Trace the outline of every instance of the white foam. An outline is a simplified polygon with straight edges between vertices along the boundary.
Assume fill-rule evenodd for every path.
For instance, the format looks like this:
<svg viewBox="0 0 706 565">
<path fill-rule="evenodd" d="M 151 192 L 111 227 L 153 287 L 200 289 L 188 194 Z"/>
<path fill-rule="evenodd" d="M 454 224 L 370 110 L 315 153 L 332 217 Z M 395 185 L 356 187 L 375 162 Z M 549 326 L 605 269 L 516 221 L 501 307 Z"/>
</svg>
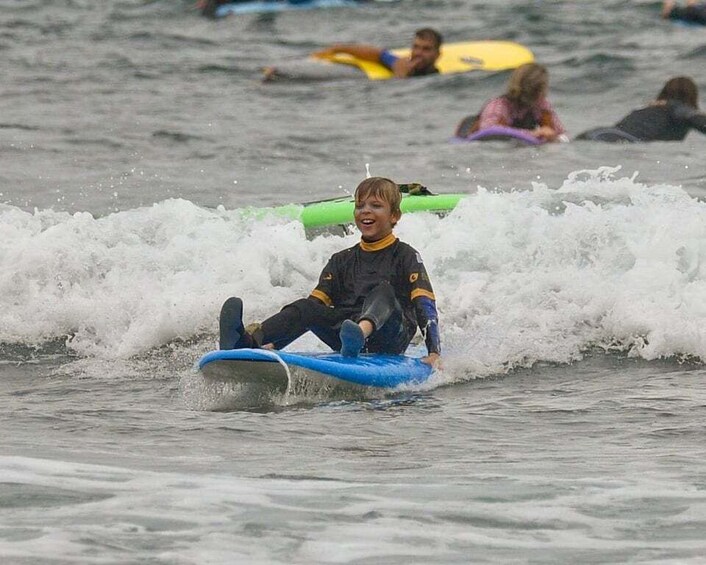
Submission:
<svg viewBox="0 0 706 565">
<path fill-rule="evenodd" d="M 447 366 L 482 374 L 541 361 L 571 362 L 589 347 L 617 348 L 648 359 L 664 356 L 686 355 L 706 358 L 706 206 L 677 187 L 640 185 L 635 174 L 620 176 L 617 168 L 574 172 L 557 188 L 534 183 L 507 194 L 481 187 L 444 219 L 430 214 L 407 214 L 396 229 L 398 235 L 421 251 L 433 281 L 441 314 L 442 336 Z M 271 216 L 255 219 L 237 211 L 203 209 L 185 200 L 170 200 L 96 219 L 86 212 L 73 215 L 46 210 L 29 213 L 7 206 L 0 208 L 0 342 L 33 343 L 70 336 L 68 346 L 80 354 L 108 358 L 127 358 L 176 339 L 216 334 L 218 309 L 225 298 L 235 294 L 245 298 L 247 319 L 261 319 L 311 290 L 329 255 L 357 241 L 357 236 L 321 236 L 309 241 L 299 223 Z"/>
</svg>

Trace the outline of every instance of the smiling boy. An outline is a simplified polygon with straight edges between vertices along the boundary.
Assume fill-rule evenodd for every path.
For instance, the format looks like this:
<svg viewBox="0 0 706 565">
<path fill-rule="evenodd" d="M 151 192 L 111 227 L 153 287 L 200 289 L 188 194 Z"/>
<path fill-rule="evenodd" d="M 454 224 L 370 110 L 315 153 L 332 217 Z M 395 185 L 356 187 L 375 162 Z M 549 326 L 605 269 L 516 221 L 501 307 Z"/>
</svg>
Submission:
<svg viewBox="0 0 706 565">
<path fill-rule="evenodd" d="M 259 324 L 251 324 L 245 329 L 242 322 L 242 301 L 235 297 L 229 298 L 222 307 L 220 319 L 220 349 L 263 347 L 281 349 L 310 330 L 330 347 L 346 356 L 355 357 L 359 352 L 403 354 L 419 327 L 424 336 L 428 354 L 422 361 L 434 366 L 440 358 L 440 339 L 435 298 L 429 278 L 418 252 L 393 234 L 393 228 L 401 217 L 399 188 L 393 181 L 379 176 L 363 180 L 356 189 L 354 219 L 362 237 L 359 243 L 332 256 L 320 275 L 318 284 L 307 298 L 298 300 L 286 306 L 278 313 Z"/>
</svg>

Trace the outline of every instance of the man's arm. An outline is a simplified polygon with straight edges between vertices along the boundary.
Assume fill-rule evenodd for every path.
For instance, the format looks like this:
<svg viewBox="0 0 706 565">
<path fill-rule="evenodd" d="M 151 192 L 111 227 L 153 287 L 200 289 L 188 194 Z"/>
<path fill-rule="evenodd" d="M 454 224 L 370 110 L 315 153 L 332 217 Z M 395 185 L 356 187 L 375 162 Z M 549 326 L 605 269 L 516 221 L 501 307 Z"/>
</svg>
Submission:
<svg viewBox="0 0 706 565">
<path fill-rule="evenodd" d="M 393 74 L 396 78 L 407 78 L 415 69 L 415 65 L 410 58 L 402 57 L 398 57 L 387 50 L 372 45 L 364 44 L 335 44 L 325 49 L 311 54 L 315 57 L 325 59 L 329 59 L 338 54 L 347 54 L 355 57 L 359 59 L 379 63 L 391 70 Z"/>
<path fill-rule="evenodd" d="M 319 58 L 328 59 L 339 53 L 347 54 L 363 60 L 379 62 L 381 54 L 383 50 L 373 45 L 361 44 L 335 44 L 320 51 L 314 52 L 312 55 Z"/>
</svg>

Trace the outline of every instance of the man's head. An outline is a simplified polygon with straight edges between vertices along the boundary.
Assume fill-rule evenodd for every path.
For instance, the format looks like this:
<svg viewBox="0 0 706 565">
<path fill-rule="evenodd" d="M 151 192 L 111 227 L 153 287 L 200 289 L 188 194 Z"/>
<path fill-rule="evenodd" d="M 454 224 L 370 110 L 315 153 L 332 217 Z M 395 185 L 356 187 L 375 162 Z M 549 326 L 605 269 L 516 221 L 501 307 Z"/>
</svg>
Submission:
<svg viewBox="0 0 706 565">
<path fill-rule="evenodd" d="M 426 70 L 432 68 L 435 64 L 440 55 L 440 50 L 443 40 L 442 36 L 436 30 L 429 28 L 423 28 L 416 31 L 411 50 L 411 58 L 416 70 Z"/>
</svg>

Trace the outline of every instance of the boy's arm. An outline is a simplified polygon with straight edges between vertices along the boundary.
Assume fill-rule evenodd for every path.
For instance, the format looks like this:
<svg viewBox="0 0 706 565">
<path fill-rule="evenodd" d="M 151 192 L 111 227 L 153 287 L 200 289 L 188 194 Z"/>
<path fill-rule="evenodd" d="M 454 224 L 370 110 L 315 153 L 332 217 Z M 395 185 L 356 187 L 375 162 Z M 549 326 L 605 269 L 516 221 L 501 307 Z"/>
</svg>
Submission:
<svg viewBox="0 0 706 565">
<path fill-rule="evenodd" d="M 417 323 L 424 337 L 427 350 L 429 355 L 422 360 L 432 365 L 438 360 L 441 352 L 440 335 L 435 296 L 427 273 L 419 255 L 415 252 L 416 260 L 414 265 L 410 265 L 409 280 L 411 284 L 410 297 L 414 306 Z"/>
<path fill-rule="evenodd" d="M 308 298 L 317 300 L 327 306 L 334 306 L 336 298 L 335 286 L 337 283 L 336 267 L 334 259 L 335 256 L 330 258 L 328 262 L 320 274 L 318 284 L 310 294 Z"/>
<path fill-rule="evenodd" d="M 417 323 L 425 339 L 425 344 L 429 355 L 421 360 L 433 366 L 437 362 L 441 352 L 439 325 L 434 292 L 420 254 L 409 246 L 403 262 L 405 272 L 404 276 L 409 283 L 410 299 L 414 306 Z"/>
<path fill-rule="evenodd" d="M 436 307 L 435 300 L 425 295 L 420 295 L 413 299 L 416 315 L 419 326 L 425 339 L 425 344 L 430 357 L 439 358 L 441 351 L 439 326 L 438 321 L 438 315 Z"/>
</svg>

